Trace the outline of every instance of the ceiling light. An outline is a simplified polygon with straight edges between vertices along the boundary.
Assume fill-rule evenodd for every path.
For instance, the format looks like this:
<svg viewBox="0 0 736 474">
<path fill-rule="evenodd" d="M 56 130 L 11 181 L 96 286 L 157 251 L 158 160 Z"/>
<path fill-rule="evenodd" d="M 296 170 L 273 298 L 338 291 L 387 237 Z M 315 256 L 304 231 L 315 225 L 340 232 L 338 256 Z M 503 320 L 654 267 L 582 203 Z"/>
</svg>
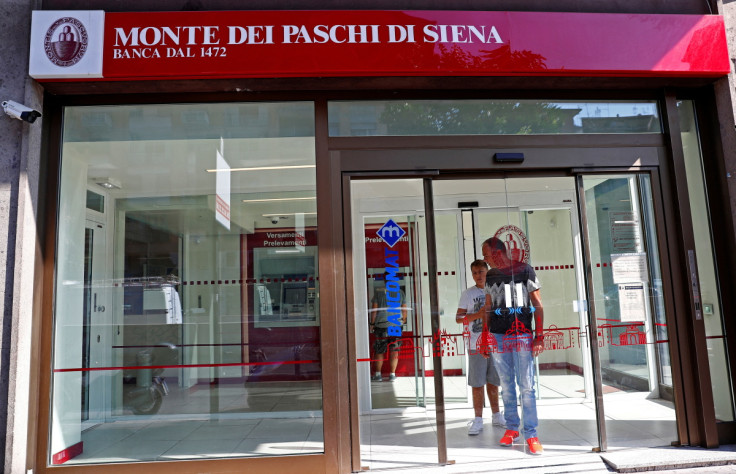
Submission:
<svg viewBox="0 0 736 474">
<path fill-rule="evenodd" d="M 307 215 L 317 215 L 317 213 L 315 212 L 306 212 L 302 213 L 284 213 L 268 214 L 264 214 L 261 216 L 266 217 L 273 217 L 286 216 Z"/>
<path fill-rule="evenodd" d="M 317 198 L 315 197 L 299 197 L 297 198 L 279 198 L 259 199 L 255 199 L 243 200 L 242 202 L 246 203 L 265 202 L 288 201 L 312 200 L 314 200 Z"/>
<path fill-rule="evenodd" d="M 122 185 L 120 181 L 116 179 L 107 177 L 102 177 L 98 178 L 94 178 L 94 182 L 98 185 L 104 188 L 109 190 L 114 189 L 121 189 Z"/>
<path fill-rule="evenodd" d="M 247 171 L 254 171 L 277 170 L 302 169 L 311 168 L 315 168 L 317 165 L 286 165 L 284 166 L 273 166 L 259 167 L 239 168 L 217 169 L 207 169 L 206 172 L 224 172 Z"/>
</svg>

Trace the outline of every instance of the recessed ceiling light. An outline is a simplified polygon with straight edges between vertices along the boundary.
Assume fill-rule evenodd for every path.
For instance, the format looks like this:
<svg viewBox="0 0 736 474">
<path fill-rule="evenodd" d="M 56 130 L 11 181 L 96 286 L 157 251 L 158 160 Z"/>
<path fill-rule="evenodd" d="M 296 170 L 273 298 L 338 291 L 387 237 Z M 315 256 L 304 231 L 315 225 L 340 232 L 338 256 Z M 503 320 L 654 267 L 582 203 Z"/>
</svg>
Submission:
<svg viewBox="0 0 736 474">
<path fill-rule="evenodd" d="M 285 165 L 283 166 L 272 166 L 260 167 L 238 168 L 216 169 L 207 169 L 206 172 L 225 172 L 248 171 L 255 171 L 278 170 L 300 169 L 315 168 L 317 165 Z"/>
<path fill-rule="evenodd" d="M 99 178 L 94 178 L 94 182 L 98 185 L 108 190 L 113 189 L 121 189 L 122 186 L 120 181 L 113 178 L 105 177 Z"/>
<path fill-rule="evenodd" d="M 242 202 L 246 203 L 265 202 L 288 201 L 312 200 L 314 200 L 317 198 L 315 197 L 299 197 L 297 198 L 280 198 L 258 199 L 253 199 L 243 200 Z"/>
<path fill-rule="evenodd" d="M 266 217 L 273 217 L 286 216 L 307 215 L 317 215 L 317 213 L 315 212 L 306 212 L 302 213 L 284 213 L 268 214 L 264 214 L 261 216 Z"/>
</svg>

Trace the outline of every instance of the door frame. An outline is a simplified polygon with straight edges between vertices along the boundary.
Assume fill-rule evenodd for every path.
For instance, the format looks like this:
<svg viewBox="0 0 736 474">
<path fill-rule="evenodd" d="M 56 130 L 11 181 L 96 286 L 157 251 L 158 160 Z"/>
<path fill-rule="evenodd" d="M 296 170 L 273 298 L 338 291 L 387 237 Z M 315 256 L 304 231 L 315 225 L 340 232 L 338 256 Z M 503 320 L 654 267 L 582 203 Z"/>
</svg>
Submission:
<svg viewBox="0 0 736 474">
<path fill-rule="evenodd" d="M 700 419 L 693 423 L 686 417 L 694 408 L 693 393 L 686 393 L 683 387 L 693 380 L 693 370 L 681 361 L 682 325 L 689 311 L 676 296 L 682 277 L 677 275 L 680 261 L 667 247 L 684 232 L 672 216 L 677 213 L 666 198 L 672 190 L 662 180 L 661 172 L 669 177 L 670 168 L 665 164 L 670 159 L 665 135 L 528 136 L 380 137 L 329 138 L 329 161 L 332 184 L 341 188 L 342 219 L 340 223 L 345 259 L 345 330 L 348 335 L 354 334 L 354 315 L 351 303 L 353 286 L 352 245 L 351 232 L 345 230 L 344 224 L 351 223 L 349 182 L 354 179 L 409 178 L 430 177 L 434 179 L 489 178 L 496 176 L 573 176 L 584 173 L 649 173 L 651 178 L 655 217 L 658 228 L 658 242 L 663 275 L 668 282 L 663 288 L 670 343 L 678 437 L 680 445 L 698 444 L 702 438 L 694 435 L 693 429 L 702 433 L 707 424 L 708 431 L 715 431 L 715 420 Z M 349 382 L 352 469 L 360 470 L 360 450 L 356 371 L 354 343 L 348 340 L 348 356 Z M 494 163 L 493 157 L 496 152 L 524 152 L 525 162 L 518 164 Z M 588 333 L 591 348 L 597 344 L 595 333 Z M 447 153 L 452 153 L 453 160 L 447 160 Z"/>
</svg>

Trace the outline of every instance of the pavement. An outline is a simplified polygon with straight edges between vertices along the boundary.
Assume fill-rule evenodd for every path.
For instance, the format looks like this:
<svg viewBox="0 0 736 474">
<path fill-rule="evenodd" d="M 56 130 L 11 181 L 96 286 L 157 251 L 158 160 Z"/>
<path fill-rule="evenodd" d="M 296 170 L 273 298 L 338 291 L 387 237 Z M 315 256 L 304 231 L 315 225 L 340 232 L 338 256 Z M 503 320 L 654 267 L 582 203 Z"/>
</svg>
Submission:
<svg viewBox="0 0 736 474">
<path fill-rule="evenodd" d="M 708 473 L 718 474 L 727 473 L 736 473 L 736 445 L 725 445 L 715 449 L 709 449 L 689 447 L 672 447 L 625 449 L 609 453 L 589 453 L 549 457 L 541 456 L 529 457 L 523 461 L 516 459 L 481 462 L 459 463 L 442 466 L 401 469 L 388 469 L 384 471 L 391 474 L 463 474 L 506 472 L 523 474 L 602 473 L 620 472 L 624 473 L 637 472 L 655 472 L 659 474 Z"/>
</svg>

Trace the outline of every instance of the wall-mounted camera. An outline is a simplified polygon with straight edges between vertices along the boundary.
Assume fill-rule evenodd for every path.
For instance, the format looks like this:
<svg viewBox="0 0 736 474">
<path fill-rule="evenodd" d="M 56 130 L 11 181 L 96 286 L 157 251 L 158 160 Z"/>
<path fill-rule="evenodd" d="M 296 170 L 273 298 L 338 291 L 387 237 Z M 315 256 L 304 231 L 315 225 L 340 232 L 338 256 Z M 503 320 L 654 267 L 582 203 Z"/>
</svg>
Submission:
<svg viewBox="0 0 736 474">
<path fill-rule="evenodd" d="M 32 124 L 37 118 L 42 116 L 41 113 L 24 105 L 11 100 L 8 100 L 1 103 L 4 112 L 9 116 Z"/>
<path fill-rule="evenodd" d="M 278 224 L 280 220 L 280 218 L 276 216 L 275 217 L 271 217 L 271 220 L 272 224 Z"/>
</svg>

